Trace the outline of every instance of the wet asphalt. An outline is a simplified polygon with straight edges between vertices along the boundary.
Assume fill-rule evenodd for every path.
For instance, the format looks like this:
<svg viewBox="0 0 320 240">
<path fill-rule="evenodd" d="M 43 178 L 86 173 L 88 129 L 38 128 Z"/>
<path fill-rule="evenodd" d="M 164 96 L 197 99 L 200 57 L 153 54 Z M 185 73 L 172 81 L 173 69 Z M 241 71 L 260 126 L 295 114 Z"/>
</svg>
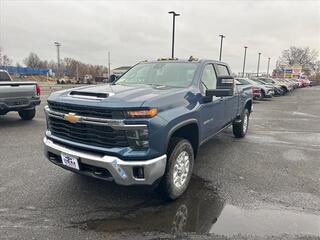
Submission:
<svg viewBox="0 0 320 240">
<path fill-rule="evenodd" d="M 44 92 L 35 120 L 28 122 L 21 121 L 16 113 L 0 116 L 0 239 L 165 239 L 169 238 L 184 239 L 320 239 L 320 87 L 311 87 L 297 90 L 285 96 L 255 103 L 248 134 L 244 139 L 235 139 L 230 128 L 224 131 L 202 146 L 194 166 L 194 175 L 188 190 L 184 196 L 173 202 L 167 202 L 154 190 L 143 187 L 121 187 L 111 183 L 80 176 L 57 167 L 46 160 L 43 154 L 42 140 L 45 127 L 45 118 L 42 110 L 46 102 L 48 92 Z"/>
</svg>

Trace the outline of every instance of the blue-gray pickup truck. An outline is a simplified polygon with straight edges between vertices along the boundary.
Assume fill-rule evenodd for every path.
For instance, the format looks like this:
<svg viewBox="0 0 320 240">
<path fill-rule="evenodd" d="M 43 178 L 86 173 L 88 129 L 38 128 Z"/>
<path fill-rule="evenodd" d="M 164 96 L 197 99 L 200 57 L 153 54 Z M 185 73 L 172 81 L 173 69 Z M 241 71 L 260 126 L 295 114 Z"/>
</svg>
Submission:
<svg viewBox="0 0 320 240">
<path fill-rule="evenodd" d="M 121 185 L 151 185 L 156 186 L 170 199 L 176 199 L 186 190 L 191 177 L 195 158 L 201 145 L 225 128 L 232 125 L 234 136 L 238 138 L 244 137 L 248 131 L 249 118 L 252 108 L 252 87 L 236 86 L 229 67 L 226 63 L 209 60 L 199 60 L 191 58 L 187 60 L 170 59 L 147 62 L 141 62 L 134 66 L 113 83 L 72 89 L 52 93 L 48 99 L 48 104 L 45 108 L 47 127 L 44 138 L 45 154 L 52 163 L 71 171 L 101 179 L 114 181 Z"/>
</svg>

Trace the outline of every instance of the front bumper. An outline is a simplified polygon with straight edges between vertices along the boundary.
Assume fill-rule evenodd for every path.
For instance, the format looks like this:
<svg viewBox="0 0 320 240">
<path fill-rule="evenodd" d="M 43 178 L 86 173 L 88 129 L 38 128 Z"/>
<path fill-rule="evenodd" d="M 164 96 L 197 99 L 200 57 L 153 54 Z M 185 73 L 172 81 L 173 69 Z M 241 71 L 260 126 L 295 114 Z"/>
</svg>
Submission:
<svg viewBox="0 0 320 240">
<path fill-rule="evenodd" d="M 113 156 L 105 155 L 101 155 L 76 149 L 71 149 L 56 143 L 44 137 L 45 154 L 50 161 L 55 164 L 68 170 L 93 177 L 106 180 L 113 180 L 120 185 L 151 185 L 158 179 L 164 175 L 166 164 L 166 154 L 156 158 L 143 161 L 125 161 Z M 61 153 L 67 154 L 78 158 L 80 170 L 72 169 L 63 165 L 61 161 Z M 134 169 L 138 168 L 143 169 L 143 177 L 137 177 L 134 173 Z"/>
</svg>

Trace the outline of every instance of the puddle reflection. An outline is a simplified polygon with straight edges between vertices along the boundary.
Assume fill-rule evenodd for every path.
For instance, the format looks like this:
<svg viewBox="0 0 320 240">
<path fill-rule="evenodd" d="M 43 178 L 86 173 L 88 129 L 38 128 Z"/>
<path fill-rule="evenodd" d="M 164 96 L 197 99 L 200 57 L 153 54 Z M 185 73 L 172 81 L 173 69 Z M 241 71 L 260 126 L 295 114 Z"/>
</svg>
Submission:
<svg viewBox="0 0 320 240">
<path fill-rule="evenodd" d="M 226 204 L 211 187 L 199 178 L 193 177 L 187 192 L 180 198 L 173 202 L 166 202 L 156 199 L 141 207 L 136 208 L 123 212 L 117 211 L 106 219 L 90 220 L 73 225 L 88 230 L 108 232 L 159 232 L 177 235 L 184 233 L 192 233 L 203 234 L 212 233 L 222 235 L 233 235 L 240 234 L 263 235 L 300 234 L 320 235 L 320 216 L 301 212 L 297 212 L 285 210 L 263 209 L 249 210 Z"/>
<path fill-rule="evenodd" d="M 208 187 L 204 181 L 198 178 L 193 178 L 186 193 L 180 198 L 173 202 L 166 202 L 162 201 L 137 209 L 128 212 L 124 215 L 112 217 L 112 216 L 105 219 L 93 220 L 82 223 L 82 227 L 88 230 L 111 232 L 162 232 L 177 235 L 185 232 L 208 233 L 212 227 L 212 225 L 216 222 L 224 207 L 225 203 L 213 190 Z"/>
</svg>

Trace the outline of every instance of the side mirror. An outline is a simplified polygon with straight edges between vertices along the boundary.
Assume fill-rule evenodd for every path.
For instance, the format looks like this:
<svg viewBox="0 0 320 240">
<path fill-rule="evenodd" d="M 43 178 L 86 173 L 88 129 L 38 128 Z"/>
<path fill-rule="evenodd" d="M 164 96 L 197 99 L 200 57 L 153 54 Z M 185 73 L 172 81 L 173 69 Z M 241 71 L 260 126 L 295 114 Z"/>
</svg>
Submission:
<svg viewBox="0 0 320 240">
<path fill-rule="evenodd" d="M 233 96 L 233 89 L 214 89 L 212 90 L 206 90 L 205 96 L 208 97 L 217 96 L 215 97 L 220 97 Z"/>
<path fill-rule="evenodd" d="M 205 97 L 207 99 L 212 98 L 212 96 L 220 97 L 233 96 L 234 90 L 234 79 L 232 76 L 226 75 L 228 76 L 221 76 L 217 77 L 217 89 L 210 89 L 206 90 Z"/>
<path fill-rule="evenodd" d="M 217 79 L 217 89 L 234 89 L 234 83 L 235 85 L 234 77 L 233 77 L 229 75 L 224 75 L 226 76 L 218 76 Z"/>
</svg>

